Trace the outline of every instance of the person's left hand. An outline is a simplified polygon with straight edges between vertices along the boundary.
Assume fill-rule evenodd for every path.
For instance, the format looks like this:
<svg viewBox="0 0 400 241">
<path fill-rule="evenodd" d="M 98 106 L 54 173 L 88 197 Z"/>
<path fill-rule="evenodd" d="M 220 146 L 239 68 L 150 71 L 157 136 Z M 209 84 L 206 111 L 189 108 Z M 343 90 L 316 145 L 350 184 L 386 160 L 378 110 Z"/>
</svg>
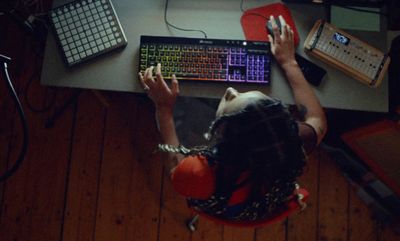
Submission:
<svg viewBox="0 0 400 241">
<path fill-rule="evenodd" d="M 157 110 L 163 110 L 172 111 L 175 104 L 176 99 L 179 93 L 179 84 L 175 76 L 176 75 L 172 75 L 171 88 L 167 85 L 161 73 L 161 64 L 159 63 L 156 68 L 156 77 L 154 78 L 152 73 L 154 68 L 154 66 L 147 68 L 144 74 L 139 72 L 139 78 L 142 85 L 145 91 L 149 97 L 154 103 Z"/>
</svg>

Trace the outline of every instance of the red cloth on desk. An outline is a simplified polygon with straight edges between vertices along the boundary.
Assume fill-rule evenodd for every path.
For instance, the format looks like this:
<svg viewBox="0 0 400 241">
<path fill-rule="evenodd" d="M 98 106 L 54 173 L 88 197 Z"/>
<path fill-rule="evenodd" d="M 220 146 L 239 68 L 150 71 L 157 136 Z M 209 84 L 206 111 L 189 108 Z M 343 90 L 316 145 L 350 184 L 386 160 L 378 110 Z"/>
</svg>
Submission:
<svg viewBox="0 0 400 241">
<path fill-rule="evenodd" d="M 300 40 L 295 23 L 289 10 L 287 6 L 281 3 L 275 3 L 260 7 L 246 10 L 243 14 L 241 18 L 241 23 L 246 39 L 252 41 L 269 41 L 267 36 L 268 32 L 266 25 L 269 19 L 270 15 L 273 15 L 277 19 L 279 15 L 283 16 L 287 24 L 293 29 L 294 35 L 294 41 L 296 48 L 298 45 Z"/>
</svg>

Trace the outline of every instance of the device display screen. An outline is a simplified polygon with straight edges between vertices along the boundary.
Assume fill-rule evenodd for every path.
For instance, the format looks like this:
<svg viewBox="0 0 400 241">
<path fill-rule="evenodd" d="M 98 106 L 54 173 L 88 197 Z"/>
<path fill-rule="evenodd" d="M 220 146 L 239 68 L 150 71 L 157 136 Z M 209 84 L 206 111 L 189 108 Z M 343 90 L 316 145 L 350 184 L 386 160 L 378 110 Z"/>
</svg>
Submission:
<svg viewBox="0 0 400 241">
<path fill-rule="evenodd" d="M 333 36 L 334 40 L 335 40 L 345 45 L 348 45 L 350 41 L 351 40 L 347 37 L 341 34 L 336 32 L 336 34 L 335 32 Z"/>
</svg>

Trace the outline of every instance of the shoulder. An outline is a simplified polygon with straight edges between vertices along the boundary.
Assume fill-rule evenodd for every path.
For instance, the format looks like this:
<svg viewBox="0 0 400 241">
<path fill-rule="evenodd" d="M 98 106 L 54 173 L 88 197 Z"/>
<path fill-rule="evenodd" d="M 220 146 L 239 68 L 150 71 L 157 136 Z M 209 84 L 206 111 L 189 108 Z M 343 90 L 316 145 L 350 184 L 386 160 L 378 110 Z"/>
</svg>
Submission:
<svg viewBox="0 0 400 241">
<path fill-rule="evenodd" d="M 186 197 L 194 198 L 199 199 L 206 199 L 210 197 L 214 192 L 215 188 L 215 170 L 211 167 L 209 165 L 206 157 L 199 155 L 185 157 L 185 158 L 180 161 L 176 167 L 172 170 L 171 175 L 171 179 L 175 190 L 180 194 Z"/>
</svg>

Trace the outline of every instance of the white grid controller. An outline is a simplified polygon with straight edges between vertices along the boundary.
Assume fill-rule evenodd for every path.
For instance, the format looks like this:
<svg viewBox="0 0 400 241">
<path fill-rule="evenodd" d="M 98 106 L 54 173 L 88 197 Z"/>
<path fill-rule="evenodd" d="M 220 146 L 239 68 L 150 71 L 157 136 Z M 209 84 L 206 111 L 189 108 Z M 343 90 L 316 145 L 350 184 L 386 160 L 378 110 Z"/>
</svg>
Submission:
<svg viewBox="0 0 400 241">
<path fill-rule="evenodd" d="M 128 43 L 113 6 L 111 0 L 78 0 L 53 9 L 50 13 L 50 18 L 55 31 L 56 38 L 61 49 L 65 60 L 68 66 L 72 66 L 110 51 L 117 48 L 125 46 Z"/>
</svg>

